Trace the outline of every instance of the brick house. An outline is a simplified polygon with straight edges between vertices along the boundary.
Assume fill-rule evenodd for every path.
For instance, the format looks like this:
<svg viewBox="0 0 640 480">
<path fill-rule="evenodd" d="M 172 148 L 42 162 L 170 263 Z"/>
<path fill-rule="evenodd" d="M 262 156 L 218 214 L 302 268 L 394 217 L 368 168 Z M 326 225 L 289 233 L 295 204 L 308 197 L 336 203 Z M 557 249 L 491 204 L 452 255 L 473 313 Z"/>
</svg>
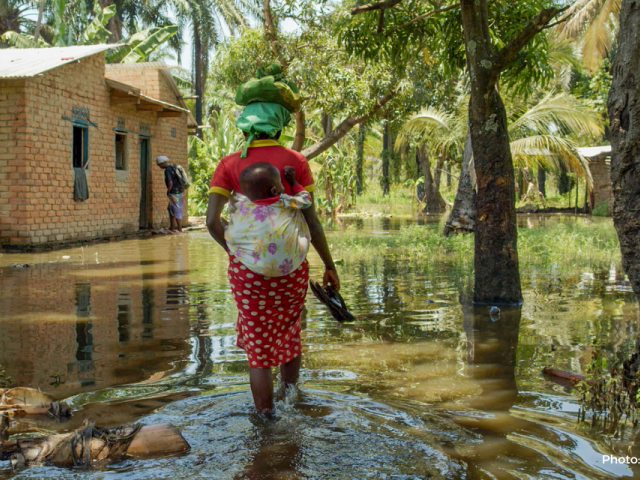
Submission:
<svg viewBox="0 0 640 480">
<path fill-rule="evenodd" d="M 590 197 L 590 205 L 594 208 L 602 204 L 606 205 L 608 214 L 613 213 L 613 194 L 612 183 L 610 175 L 611 168 L 610 164 L 611 150 L 611 145 L 604 146 L 581 148 L 577 150 L 589 160 L 589 168 L 591 172 L 593 180 L 593 187 Z"/>
<path fill-rule="evenodd" d="M 26 248 L 110 237 L 168 225 L 167 203 L 163 171 L 155 166 L 154 156 L 167 155 L 172 162 L 187 168 L 187 129 L 197 127 L 167 67 L 160 63 L 106 65 L 104 56 L 109 44 L 41 49 L 0 49 L 0 245 L 6 248 Z M 74 200 L 74 182 L 85 174 L 89 197 L 84 200 Z"/>
</svg>

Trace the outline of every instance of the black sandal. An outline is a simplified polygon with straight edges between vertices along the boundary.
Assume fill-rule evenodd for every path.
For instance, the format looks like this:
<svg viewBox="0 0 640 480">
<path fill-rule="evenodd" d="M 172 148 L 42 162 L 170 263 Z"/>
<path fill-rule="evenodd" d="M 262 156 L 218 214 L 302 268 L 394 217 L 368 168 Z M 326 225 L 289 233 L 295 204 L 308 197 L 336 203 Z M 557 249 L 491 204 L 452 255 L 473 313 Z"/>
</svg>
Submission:
<svg viewBox="0 0 640 480">
<path fill-rule="evenodd" d="M 321 302 L 327 306 L 330 312 L 335 319 L 340 322 L 352 321 L 356 319 L 349 311 L 341 295 L 330 285 L 324 287 L 318 282 L 310 281 L 309 283 L 314 294 L 318 299 Z"/>
</svg>

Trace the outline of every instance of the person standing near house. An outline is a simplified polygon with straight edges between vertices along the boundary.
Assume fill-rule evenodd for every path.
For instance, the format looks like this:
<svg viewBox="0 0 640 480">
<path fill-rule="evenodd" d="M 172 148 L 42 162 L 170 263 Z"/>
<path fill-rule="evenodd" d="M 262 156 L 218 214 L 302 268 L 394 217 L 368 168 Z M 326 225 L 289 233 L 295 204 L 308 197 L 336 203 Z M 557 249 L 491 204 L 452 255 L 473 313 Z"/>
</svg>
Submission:
<svg viewBox="0 0 640 480">
<path fill-rule="evenodd" d="M 184 191 L 183 184 L 178 175 L 177 166 L 169 164 L 169 158 L 165 156 L 157 156 L 156 161 L 157 165 L 164 170 L 165 183 L 167 188 L 167 195 L 169 202 L 167 209 L 169 213 L 170 221 L 170 231 L 178 233 L 182 231 L 182 199 Z"/>
</svg>

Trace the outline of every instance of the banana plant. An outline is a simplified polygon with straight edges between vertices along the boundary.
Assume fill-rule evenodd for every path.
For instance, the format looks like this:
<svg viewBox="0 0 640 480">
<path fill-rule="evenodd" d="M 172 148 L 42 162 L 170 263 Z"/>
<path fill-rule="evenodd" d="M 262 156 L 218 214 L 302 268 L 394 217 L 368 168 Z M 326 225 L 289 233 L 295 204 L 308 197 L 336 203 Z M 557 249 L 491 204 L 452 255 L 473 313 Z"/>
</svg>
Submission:
<svg viewBox="0 0 640 480">
<path fill-rule="evenodd" d="M 125 43 L 117 46 L 108 53 L 106 57 L 108 63 L 135 63 L 145 61 L 149 55 L 166 42 L 178 32 L 178 27 L 173 24 L 168 26 L 150 28 L 136 33 L 126 40 Z"/>
<path fill-rule="evenodd" d="M 66 5 L 66 0 L 56 0 L 53 7 L 53 25 L 51 30 L 55 33 L 50 43 L 46 41 L 40 36 L 36 43 L 34 36 L 14 31 L 8 31 L 0 37 L 2 41 L 15 48 L 40 48 L 76 45 L 92 45 L 105 43 L 111 33 L 106 27 L 109 21 L 116 13 L 116 5 L 111 5 L 101 9 L 97 2 L 94 11 L 94 17 L 82 33 L 76 38 L 67 27 L 64 17 Z M 114 44 L 113 48 L 106 54 L 107 63 L 134 63 L 146 61 L 150 54 L 166 42 L 178 32 L 178 28 L 175 24 L 162 27 L 154 27 L 135 33 L 122 44 Z"/>
</svg>

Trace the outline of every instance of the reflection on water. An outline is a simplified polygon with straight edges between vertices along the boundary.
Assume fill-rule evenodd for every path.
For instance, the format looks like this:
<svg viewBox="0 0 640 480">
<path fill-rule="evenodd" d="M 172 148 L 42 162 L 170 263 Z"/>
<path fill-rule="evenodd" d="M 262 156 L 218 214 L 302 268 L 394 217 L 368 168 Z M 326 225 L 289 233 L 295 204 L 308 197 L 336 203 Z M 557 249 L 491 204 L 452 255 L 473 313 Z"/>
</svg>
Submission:
<svg viewBox="0 0 640 480">
<path fill-rule="evenodd" d="M 359 321 L 341 326 L 312 297 L 308 298 L 304 333 L 303 385 L 298 396 L 292 393 L 278 402 L 276 422 L 265 422 L 252 413 L 245 356 L 235 345 L 235 309 L 226 280 L 226 258 L 205 233 L 136 240 L 33 255 L 14 254 L 0 256 L 0 361 L 16 384 L 40 388 L 72 404 L 76 415 L 65 424 L 42 420 L 13 427 L 15 433 L 39 427 L 65 431 L 78 427 L 85 417 L 106 425 L 142 420 L 145 424 L 168 420 L 180 427 L 194 449 L 184 457 L 140 461 L 126 460 L 91 474 L 40 467 L 20 473 L 20 478 L 345 478 L 632 478 L 640 473 L 636 466 L 602 464 L 602 454 L 640 455 L 636 447 L 577 426 L 577 402 L 564 388 L 545 381 L 539 374 L 544 365 L 582 372 L 594 337 L 605 349 L 617 352 L 638 334 L 635 304 L 619 265 L 559 271 L 556 265 L 540 270 L 523 267 L 524 308 L 515 310 L 504 309 L 498 314 L 468 306 L 459 297 L 468 290 L 470 274 L 451 261 L 398 263 L 384 253 L 372 252 L 372 258 L 342 266 L 343 295 Z M 410 220 L 390 218 L 342 221 L 374 236 L 397 230 Z M 544 223 L 568 221 L 565 217 L 522 217 L 520 228 L 544 228 Z M 321 261 L 311 255 L 311 278 L 321 277 Z M 0 478 L 12 478 L 8 465 L 0 464 Z M 437 219 L 424 218 L 425 228 L 438 228 Z M 28 269 L 9 269 L 11 263 L 31 263 Z"/>
</svg>

